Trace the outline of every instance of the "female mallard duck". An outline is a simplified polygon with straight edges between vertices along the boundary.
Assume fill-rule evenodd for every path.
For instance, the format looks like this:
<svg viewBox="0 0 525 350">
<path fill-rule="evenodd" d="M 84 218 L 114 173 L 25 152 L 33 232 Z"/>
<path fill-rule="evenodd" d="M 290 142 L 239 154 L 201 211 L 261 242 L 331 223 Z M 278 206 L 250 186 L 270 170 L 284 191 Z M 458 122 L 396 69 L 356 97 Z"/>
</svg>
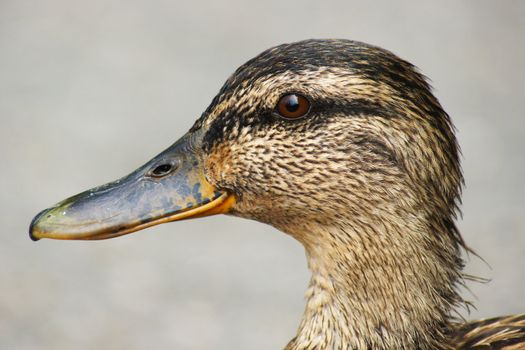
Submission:
<svg viewBox="0 0 525 350">
<path fill-rule="evenodd" d="M 467 248 L 454 222 L 463 181 L 452 123 L 432 93 L 425 79 L 411 64 L 380 48 L 345 40 L 308 40 L 271 48 L 240 67 L 227 81 L 208 108 L 184 137 L 140 168 L 122 179 L 74 196 L 39 214 L 31 223 L 30 238 L 81 239 L 102 239 L 115 237 L 161 223 L 194 217 L 225 213 L 267 223 L 291 235 L 304 245 L 312 276 L 308 292 L 305 312 L 296 335 L 287 346 L 288 350 L 341 349 L 525 349 L 525 315 L 460 324 L 452 317 L 453 310 L 463 302 L 456 287 L 463 282 L 461 252 Z"/>
</svg>

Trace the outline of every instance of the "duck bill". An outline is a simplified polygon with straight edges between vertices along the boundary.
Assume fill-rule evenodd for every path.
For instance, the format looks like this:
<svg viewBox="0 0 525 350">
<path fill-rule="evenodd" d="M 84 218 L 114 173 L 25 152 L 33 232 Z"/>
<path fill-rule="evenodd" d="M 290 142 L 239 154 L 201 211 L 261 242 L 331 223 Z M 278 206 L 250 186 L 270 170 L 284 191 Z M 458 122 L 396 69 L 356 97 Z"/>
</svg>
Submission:
<svg viewBox="0 0 525 350">
<path fill-rule="evenodd" d="M 132 173 L 118 180 L 71 197 L 41 212 L 33 219 L 29 231 L 30 239 L 37 240 L 44 238 L 71 240 L 90 240 L 105 239 L 123 235 L 162 223 L 229 212 L 236 199 L 228 193 L 213 187 L 206 179 L 203 164 L 199 153 L 201 140 L 201 134 L 187 134 L 176 143 Z"/>
</svg>

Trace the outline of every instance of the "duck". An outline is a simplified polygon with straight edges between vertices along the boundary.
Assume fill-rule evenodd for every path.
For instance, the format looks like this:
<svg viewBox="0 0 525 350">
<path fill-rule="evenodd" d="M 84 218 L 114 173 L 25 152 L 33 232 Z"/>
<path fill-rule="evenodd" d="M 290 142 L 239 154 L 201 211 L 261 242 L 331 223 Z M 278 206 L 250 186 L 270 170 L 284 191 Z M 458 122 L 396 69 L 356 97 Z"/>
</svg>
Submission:
<svg viewBox="0 0 525 350">
<path fill-rule="evenodd" d="M 272 47 L 246 62 L 229 77 L 209 106 L 186 134 L 171 146 L 130 174 L 116 181 L 83 192 L 40 212 L 31 222 L 29 233 L 31 239 L 97 240 L 117 237 L 163 223 L 218 214 L 227 214 L 268 224 L 291 236 L 304 246 L 311 277 L 306 294 L 305 311 L 296 333 L 284 350 L 451 349 L 525 349 L 525 314 L 467 322 L 457 315 L 457 309 L 466 303 L 458 290 L 468 277 L 463 273 L 464 255 L 470 252 L 456 225 L 464 180 L 460 163 L 460 151 L 451 119 L 434 95 L 426 77 L 413 65 L 387 50 L 361 42 L 342 39 L 311 39 Z"/>
</svg>

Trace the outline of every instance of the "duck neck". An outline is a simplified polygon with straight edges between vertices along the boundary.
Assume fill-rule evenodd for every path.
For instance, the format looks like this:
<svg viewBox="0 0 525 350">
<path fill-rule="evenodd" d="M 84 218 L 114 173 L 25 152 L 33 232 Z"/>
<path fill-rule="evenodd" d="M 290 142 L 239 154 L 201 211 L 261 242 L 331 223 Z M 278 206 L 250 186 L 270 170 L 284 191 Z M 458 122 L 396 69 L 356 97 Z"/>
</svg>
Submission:
<svg viewBox="0 0 525 350">
<path fill-rule="evenodd" d="M 313 274 L 306 295 L 306 309 L 296 337 L 287 345 L 286 350 L 409 349 L 446 349 L 446 331 L 450 326 L 452 308 L 462 301 L 454 286 L 461 278 L 462 262 L 458 245 L 446 232 L 434 232 L 438 226 L 412 219 L 403 221 L 403 225 L 392 224 L 400 220 L 356 221 L 342 225 L 326 224 L 296 224 L 289 232 L 305 245 L 309 268 Z"/>
</svg>

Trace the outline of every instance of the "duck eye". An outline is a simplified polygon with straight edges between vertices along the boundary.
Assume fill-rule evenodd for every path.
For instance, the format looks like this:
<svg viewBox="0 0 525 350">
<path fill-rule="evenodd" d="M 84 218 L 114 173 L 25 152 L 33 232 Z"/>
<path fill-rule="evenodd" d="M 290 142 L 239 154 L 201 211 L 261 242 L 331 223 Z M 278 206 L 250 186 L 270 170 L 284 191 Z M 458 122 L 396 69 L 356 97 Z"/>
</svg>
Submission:
<svg viewBox="0 0 525 350">
<path fill-rule="evenodd" d="M 174 164 L 166 163 L 165 164 L 161 164 L 150 170 L 149 175 L 153 177 L 162 177 L 167 175 L 172 172 L 175 168 Z"/>
<path fill-rule="evenodd" d="M 299 118 L 305 116 L 309 112 L 310 108 L 310 103 L 306 97 L 296 94 L 288 94 L 281 97 L 277 105 L 277 111 L 279 115 L 285 118 L 290 119 L 294 119 Z"/>
</svg>

